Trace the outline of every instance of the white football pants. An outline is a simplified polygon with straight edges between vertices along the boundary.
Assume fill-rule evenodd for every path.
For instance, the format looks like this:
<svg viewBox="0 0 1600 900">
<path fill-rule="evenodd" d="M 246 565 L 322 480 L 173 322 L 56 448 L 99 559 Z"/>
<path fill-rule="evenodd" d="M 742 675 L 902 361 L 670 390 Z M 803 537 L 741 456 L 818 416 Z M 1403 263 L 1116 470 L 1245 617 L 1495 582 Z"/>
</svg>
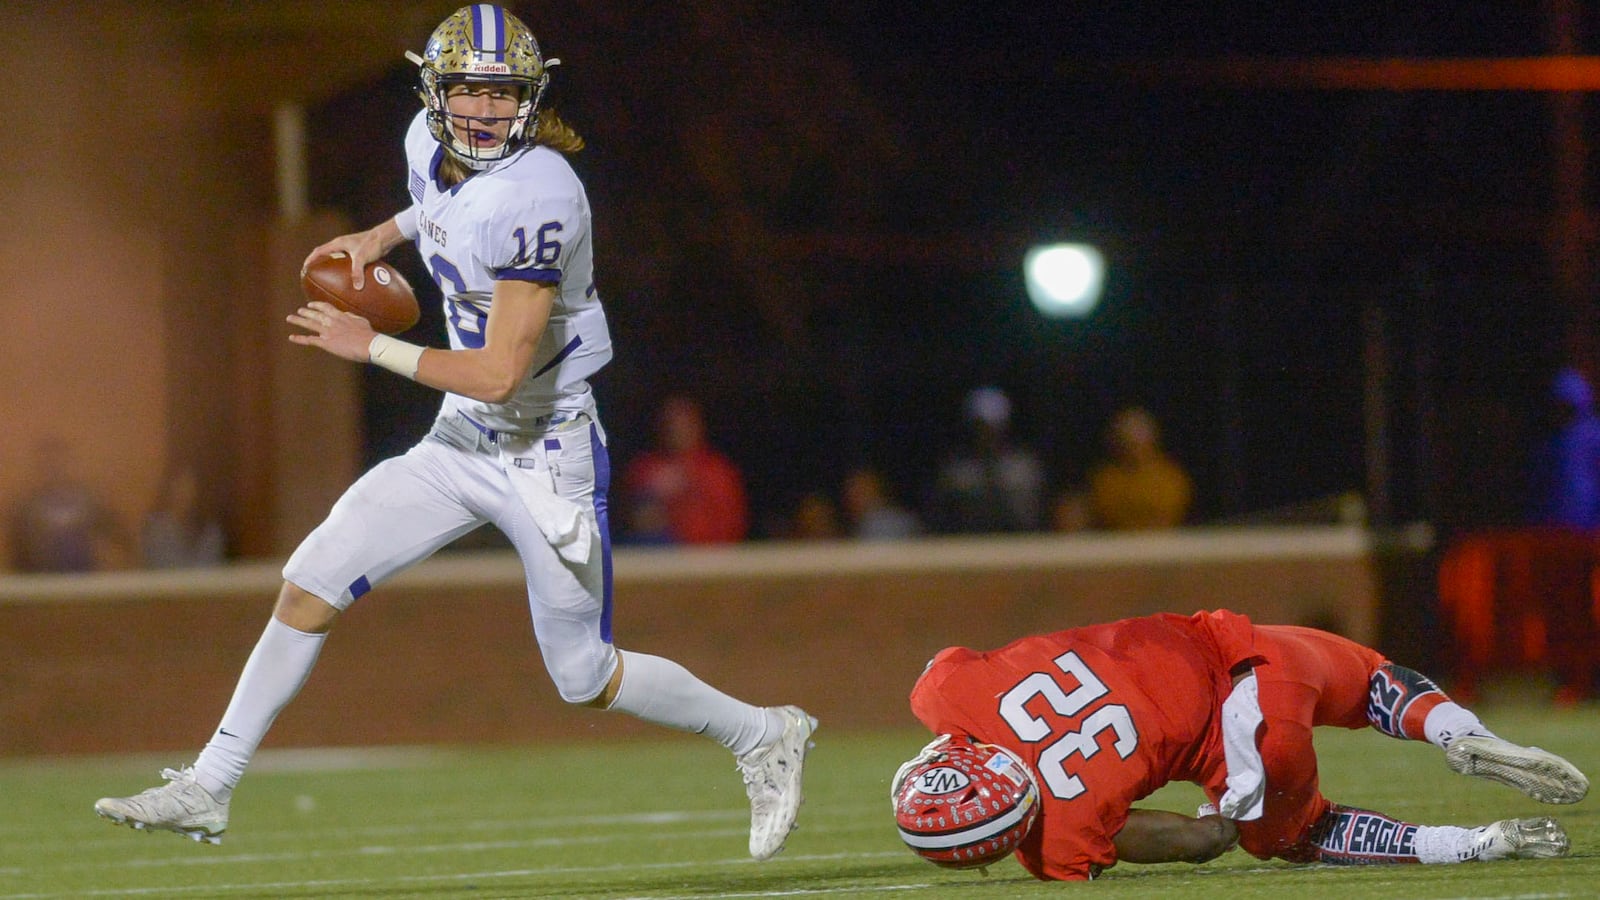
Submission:
<svg viewBox="0 0 1600 900">
<path fill-rule="evenodd" d="M 554 424 L 536 439 L 516 441 L 517 452 L 508 454 L 457 413 L 444 413 L 428 436 L 404 455 L 380 462 L 351 486 L 332 509 L 327 519 L 302 542 L 283 568 L 284 579 L 342 610 L 376 585 L 487 522 L 507 534 L 525 568 L 533 627 L 546 667 L 564 701 L 584 703 L 601 694 L 618 662 L 610 640 L 611 608 L 610 547 L 606 502 L 611 473 L 603 433 L 591 412 Z M 581 505 L 594 530 L 585 562 L 569 562 L 557 552 L 512 483 L 512 478 L 536 477 L 558 497 Z"/>
</svg>

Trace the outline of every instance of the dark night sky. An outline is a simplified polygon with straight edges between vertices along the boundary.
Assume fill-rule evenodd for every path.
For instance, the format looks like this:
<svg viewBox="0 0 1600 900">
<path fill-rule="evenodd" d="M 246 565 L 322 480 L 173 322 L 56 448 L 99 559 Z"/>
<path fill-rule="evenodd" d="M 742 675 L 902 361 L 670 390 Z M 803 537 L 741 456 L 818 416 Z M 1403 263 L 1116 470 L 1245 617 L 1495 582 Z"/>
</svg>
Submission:
<svg viewBox="0 0 1600 900">
<path fill-rule="evenodd" d="M 654 405 L 667 390 L 689 389 L 711 402 L 715 438 L 746 470 L 761 518 L 778 516 L 802 491 L 835 489 L 845 467 L 867 461 L 887 471 L 905 500 L 917 503 L 943 450 L 960 437 L 959 398 L 973 384 L 998 383 L 1016 400 L 1018 433 L 1043 453 L 1058 488 L 1077 480 L 1098 451 L 1101 425 L 1121 402 L 1147 403 L 1166 424 L 1169 445 L 1198 480 L 1197 522 L 1268 509 L 1364 486 L 1362 317 L 1381 313 L 1391 338 L 1392 500 L 1396 516 L 1470 523 L 1513 516 L 1518 449 L 1532 434 L 1538 388 L 1557 358 L 1562 330 L 1541 233 L 1552 206 L 1551 96 L 1512 92 L 1420 93 L 1153 87 L 1085 73 L 1079 62 L 1224 56 L 1508 56 L 1541 54 L 1550 43 L 1539 3 L 1195 4 L 986 4 L 861 2 L 840 13 L 800 4 L 709 27 L 684 12 L 630 16 L 620 6 L 576 20 L 567 7 L 513 6 L 563 61 L 551 99 L 591 140 L 575 161 L 596 207 L 600 275 L 619 355 L 595 383 L 620 465 L 649 442 Z M 713 191 L 697 178 L 691 133 L 718 115 L 757 120 L 744 138 L 752 208 L 773 236 L 827 237 L 855 250 L 800 255 L 772 271 L 797 297 L 799 330 L 784 336 L 749 298 L 764 287 L 720 246 Z M 312 174 L 320 197 L 365 226 L 404 203 L 398 135 L 414 108 L 405 67 L 317 111 L 313 125 L 328 143 L 364 146 L 366 152 L 323 155 Z M 1113 270 L 1102 309 L 1086 322 L 1042 322 L 1027 307 L 1017 263 L 1030 238 L 1084 236 L 1104 246 Z M 425 430 L 436 398 L 377 372 L 368 378 L 371 457 L 399 452 Z M 819 92 L 751 108 L 750 80 L 799 67 Z M 764 151 L 816 132 L 828 137 L 781 160 L 781 177 L 758 171 Z M 931 242 L 925 252 L 894 249 L 917 237 Z M 440 342 L 436 318 L 416 337 Z M 1579 53 L 1595 43 L 1580 30 Z"/>
</svg>

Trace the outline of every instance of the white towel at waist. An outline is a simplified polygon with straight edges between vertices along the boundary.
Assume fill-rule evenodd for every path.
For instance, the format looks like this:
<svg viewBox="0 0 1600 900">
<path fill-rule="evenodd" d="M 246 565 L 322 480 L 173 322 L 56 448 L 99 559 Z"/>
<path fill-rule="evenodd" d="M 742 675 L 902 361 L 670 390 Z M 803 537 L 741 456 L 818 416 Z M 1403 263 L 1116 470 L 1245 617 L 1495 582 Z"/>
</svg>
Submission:
<svg viewBox="0 0 1600 900">
<path fill-rule="evenodd" d="M 1256 741 L 1257 731 L 1263 720 L 1259 702 L 1257 679 L 1253 672 L 1237 683 L 1222 705 L 1222 732 L 1227 772 L 1226 782 L 1228 787 L 1218 805 L 1220 813 L 1227 818 L 1242 821 L 1254 820 L 1262 815 L 1266 787 L 1264 766 Z"/>
<path fill-rule="evenodd" d="M 567 561 L 577 564 L 587 563 L 589 557 L 593 535 L 599 531 L 593 508 L 559 497 L 550 486 L 548 470 L 544 467 L 532 468 L 532 458 L 515 458 L 503 453 L 504 470 L 525 507 L 549 544 Z"/>
</svg>

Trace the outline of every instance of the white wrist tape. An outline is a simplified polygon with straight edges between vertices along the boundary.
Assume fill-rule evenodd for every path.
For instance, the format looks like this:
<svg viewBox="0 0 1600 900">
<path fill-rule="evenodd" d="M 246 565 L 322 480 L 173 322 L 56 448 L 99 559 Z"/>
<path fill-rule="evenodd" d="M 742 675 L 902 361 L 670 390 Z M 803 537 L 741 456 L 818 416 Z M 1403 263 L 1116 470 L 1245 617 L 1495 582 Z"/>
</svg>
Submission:
<svg viewBox="0 0 1600 900">
<path fill-rule="evenodd" d="M 424 347 L 399 340 L 383 334 L 376 334 L 369 344 L 369 361 L 372 363 L 409 379 L 415 380 Z"/>
</svg>

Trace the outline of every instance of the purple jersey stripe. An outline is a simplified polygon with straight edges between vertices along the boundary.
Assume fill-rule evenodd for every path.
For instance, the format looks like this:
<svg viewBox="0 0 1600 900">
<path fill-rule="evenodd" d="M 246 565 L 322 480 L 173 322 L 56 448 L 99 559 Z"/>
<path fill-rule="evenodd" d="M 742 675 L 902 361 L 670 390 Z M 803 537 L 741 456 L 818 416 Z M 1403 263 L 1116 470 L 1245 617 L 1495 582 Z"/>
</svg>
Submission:
<svg viewBox="0 0 1600 900">
<path fill-rule="evenodd" d="M 549 362 L 534 372 L 531 378 L 536 378 L 548 371 L 566 358 L 582 344 L 582 336 L 576 336 L 567 343 Z"/>
<path fill-rule="evenodd" d="M 508 267 L 494 270 L 493 277 L 497 280 L 512 280 L 542 283 L 554 283 L 560 281 L 561 273 L 560 269 L 528 269 L 512 267 Z"/>
<path fill-rule="evenodd" d="M 601 639 L 607 643 L 612 643 L 613 571 L 611 537 L 609 531 L 609 504 L 608 497 L 612 474 L 608 451 L 602 440 L 597 427 L 590 423 L 590 442 L 595 476 L 592 497 L 601 543 L 602 573 L 602 586 Z"/>
</svg>

